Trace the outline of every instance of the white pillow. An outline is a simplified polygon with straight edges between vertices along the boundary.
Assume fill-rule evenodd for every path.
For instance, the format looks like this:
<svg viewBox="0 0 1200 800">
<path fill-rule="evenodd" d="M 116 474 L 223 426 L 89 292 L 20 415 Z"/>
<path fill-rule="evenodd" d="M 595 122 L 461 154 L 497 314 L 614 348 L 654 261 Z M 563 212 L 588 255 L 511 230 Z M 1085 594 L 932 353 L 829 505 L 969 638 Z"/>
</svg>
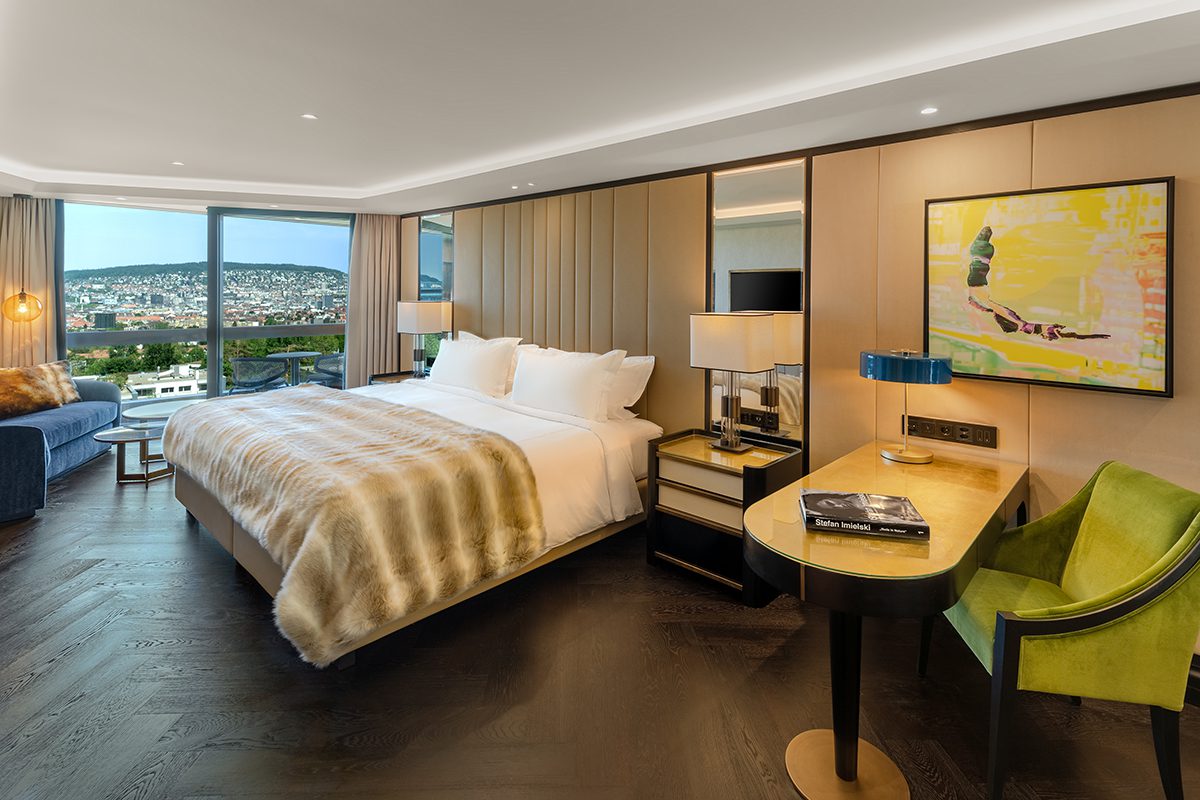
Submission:
<svg viewBox="0 0 1200 800">
<path fill-rule="evenodd" d="M 608 419 L 630 419 L 637 416 L 626 409 L 638 402 L 645 390 L 655 364 L 655 356 L 632 356 L 624 359 L 613 380 L 608 400 Z"/>
<path fill-rule="evenodd" d="M 472 389 L 494 397 L 503 397 L 506 378 L 518 340 L 508 339 L 486 340 L 475 339 L 443 340 L 429 374 L 430 382 Z"/>
<path fill-rule="evenodd" d="M 512 393 L 512 402 L 529 407 L 562 413 L 595 421 L 607 420 L 608 397 L 614 377 L 625 355 L 624 350 L 615 350 L 603 355 L 588 353 L 570 353 L 553 349 L 542 350 L 523 351 L 519 358 Z"/>
<path fill-rule="evenodd" d="M 510 341 L 516 344 L 506 379 L 504 392 L 505 396 L 511 392 L 519 354 L 524 351 L 531 349 L 539 349 L 536 344 L 518 344 L 522 341 L 522 337 L 504 337 L 488 340 L 466 331 L 460 331 L 458 335 L 460 340 L 469 341 Z"/>
</svg>

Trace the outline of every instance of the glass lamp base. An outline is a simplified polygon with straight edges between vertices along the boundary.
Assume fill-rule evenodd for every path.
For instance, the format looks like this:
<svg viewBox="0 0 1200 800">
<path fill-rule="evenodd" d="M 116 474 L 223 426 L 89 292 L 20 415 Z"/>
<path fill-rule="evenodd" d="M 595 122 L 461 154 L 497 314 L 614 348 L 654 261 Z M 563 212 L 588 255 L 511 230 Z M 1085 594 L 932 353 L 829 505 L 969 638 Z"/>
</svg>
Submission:
<svg viewBox="0 0 1200 800">
<path fill-rule="evenodd" d="M 916 464 L 926 464 L 933 461 L 933 452 L 927 449 L 916 447 L 906 447 L 898 444 L 885 447 L 879 453 L 885 459 L 901 463 Z"/>
</svg>

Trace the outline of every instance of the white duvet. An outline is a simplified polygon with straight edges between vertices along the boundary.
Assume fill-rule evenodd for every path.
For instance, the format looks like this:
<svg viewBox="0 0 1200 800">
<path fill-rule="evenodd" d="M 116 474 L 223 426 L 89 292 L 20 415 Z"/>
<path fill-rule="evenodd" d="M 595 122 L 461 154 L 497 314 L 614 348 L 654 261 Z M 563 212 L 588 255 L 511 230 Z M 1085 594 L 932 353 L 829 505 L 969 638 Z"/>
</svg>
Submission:
<svg viewBox="0 0 1200 800">
<path fill-rule="evenodd" d="M 547 548 L 557 546 L 583 534 L 642 512 L 642 504 L 636 483 L 647 474 L 647 441 L 662 435 L 662 428 L 644 419 L 598 422 L 517 405 L 470 390 L 430 383 L 424 380 L 411 380 L 399 383 L 380 384 L 349 390 L 369 397 L 430 411 L 462 424 L 500 434 L 522 448 L 533 470 L 543 511 Z"/>
</svg>

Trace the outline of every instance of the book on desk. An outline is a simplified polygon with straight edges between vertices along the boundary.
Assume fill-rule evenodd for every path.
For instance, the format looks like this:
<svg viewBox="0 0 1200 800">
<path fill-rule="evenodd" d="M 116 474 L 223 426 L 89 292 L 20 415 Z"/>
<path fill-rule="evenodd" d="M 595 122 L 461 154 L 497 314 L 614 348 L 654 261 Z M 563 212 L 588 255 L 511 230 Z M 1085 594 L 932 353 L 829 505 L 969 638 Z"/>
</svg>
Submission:
<svg viewBox="0 0 1200 800">
<path fill-rule="evenodd" d="M 801 489 L 800 505 L 805 525 L 811 531 L 821 531 L 907 539 L 928 540 L 930 533 L 929 526 L 908 498 L 859 492 L 840 492 L 811 489 Z"/>
</svg>

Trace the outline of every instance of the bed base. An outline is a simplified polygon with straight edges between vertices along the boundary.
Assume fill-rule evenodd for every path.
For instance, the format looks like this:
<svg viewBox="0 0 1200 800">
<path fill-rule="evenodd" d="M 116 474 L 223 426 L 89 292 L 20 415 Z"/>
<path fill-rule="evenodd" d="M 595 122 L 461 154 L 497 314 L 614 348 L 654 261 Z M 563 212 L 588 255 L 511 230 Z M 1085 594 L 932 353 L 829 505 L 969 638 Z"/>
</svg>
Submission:
<svg viewBox="0 0 1200 800">
<path fill-rule="evenodd" d="M 182 469 L 175 467 L 175 496 L 191 516 L 209 532 L 259 584 L 273 598 L 278 591 L 283 579 L 282 569 L 256 539 L 239 525 L 217 499 Z M 353 663 L 353 653 L 362 647 L 439 612 L 617 533 L 645 522 L 643 513 L 584 534 L 551 549 L 519 569 L 502 577 L 488 579 L 451 598 L 440 600 L 371 632 L 337 652 L 334 659 L 340 667 Z M 645 505 L 646 481 L 637 483 Z"/>
</svg>

